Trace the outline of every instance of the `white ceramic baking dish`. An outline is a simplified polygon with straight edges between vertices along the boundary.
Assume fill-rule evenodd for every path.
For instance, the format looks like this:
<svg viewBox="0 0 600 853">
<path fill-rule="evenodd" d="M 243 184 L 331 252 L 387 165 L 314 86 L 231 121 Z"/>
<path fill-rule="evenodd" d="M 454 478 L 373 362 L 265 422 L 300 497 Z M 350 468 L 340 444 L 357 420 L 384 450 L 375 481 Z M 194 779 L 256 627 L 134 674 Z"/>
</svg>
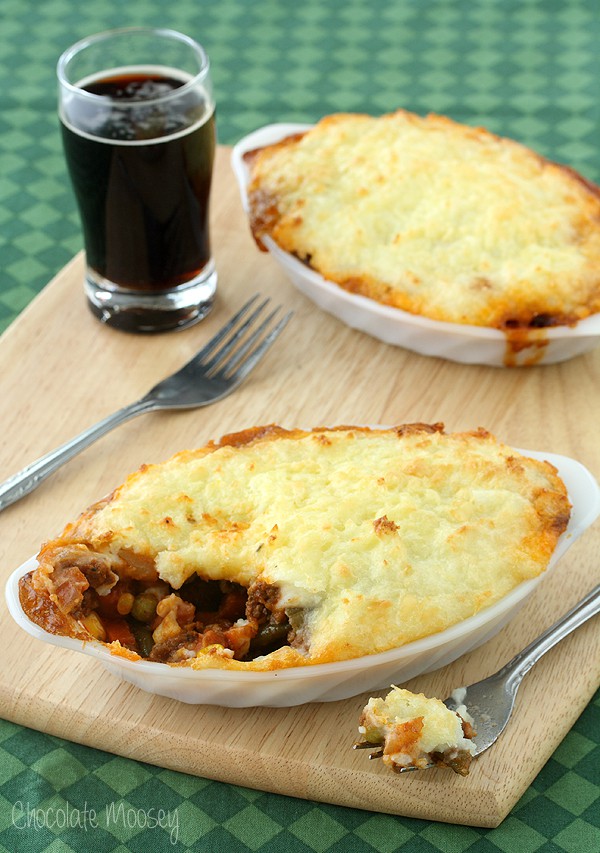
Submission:
<svg viewBox="0 0 600 853">
<path fill-rule="evenodd" d="M 146 691 L 189 703 L 241 707 L 263 706 L 284 707 L 307 703 L 341 700 L 363 692 L 387 689 L 391 683 L 400 684 L 417 675 L 443 667 L 491 638 L 514 617 L 537 588 L 544 576 L 522 583 L 497 603 L 445 631 L 385 652 L 346 661 L 265 672 L 242 672 L 218 670 L 196 670 L 140 660 L 132 661 L 112 654 L 100 642 L 87 642 L 46 632 L 28 618 L 21 607 L 18 592 L 19 579 L 38 565 L 33 557 L 13 572 L 6 585 L 6 597 L 10 613 L 21 628 L 39 640 L 95 658 L 114 675 Z M 570 546 L 593 522 L 600 512 L 600 490 L 593 476 L 583 465 L 567 457 L 528 451 L 520 451 L 534 458 L 547 460 L 555 466 L 567 487 L 573 507 L 569 526 L 559 540 L 547 571 L 551 571 Z"/>
<path fill-rule="evenodd" d="M 435 356 L 462 363 L 473 363 L 499 367 L 545 365 L 565 361 L 595 348 L 600 342 L 600 314 L 593 315 L 575 325 L 504 332 L 493 328 L 438 321 L 404 311 L 349 292 L 324 278 L 292 255 L 284 251 L 269 237 L 262 240 L 273 258 L 296 287 L 317 305 L 346 324 L 389 344 L 400 346 L 426 356 Z M 249 171 L 243 156 L 248 152 L 279 141 L 288 136 L 306 131 L 312 125 L 300 124 L 272 124 L 259 129 L 240 140 L 232 150 L 232 167 L 238 182 L 244 211 L 248 211 L 247 189 L 249 180 Z"/>
</svg>

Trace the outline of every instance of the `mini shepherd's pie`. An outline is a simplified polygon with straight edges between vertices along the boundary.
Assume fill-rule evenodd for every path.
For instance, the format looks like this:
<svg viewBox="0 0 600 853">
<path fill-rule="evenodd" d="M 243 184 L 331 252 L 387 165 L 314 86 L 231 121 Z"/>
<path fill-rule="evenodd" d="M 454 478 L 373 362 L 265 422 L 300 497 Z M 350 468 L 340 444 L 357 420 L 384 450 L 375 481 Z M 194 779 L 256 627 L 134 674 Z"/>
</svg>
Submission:
<svg viewBox="0 0 600 853">
<path fill-rule="evenodd" d="M 38 569 L 21 579 L 21 604 L 29 617 L 49 632 L 102 641 L 115 653 L 176 665 L 261 670 L 345 660 L 388 650 L 441 631 L 491 605 L 520 583 L 543 572 L 569 519 L 570 506 L 564 485 L 552 464 L 533 460 L 502 444 L 484 430 L 446 435 L 442 425 L 413 424 L 387 429 L 349 427 L 288 430 L 272 425 L 229 435 L 198 450 L 181 452 L 162 464 L 144 465 L 108 497 L 90 508 L 38 553 Z"/>
<path fill-rule="evenodd" d="M 464 705 L 456 711 L 449 710 L 441 700 L 414 693 L 394 686 L 385 698 L 370 698 L 361 715 L 359 723 L 359 731 L 367 743 L 381 747 L 380 752 L 384 764 L 397 772 L 409 768 L 423 769 L 432 765 L 450 768 L 462 776 L 467 776 L 475 750 L 473 720 Z"/>
<path fill-rule="evenodd" d="M 251 173 L 247 191 L 251 229 L 261 248 L 266 237 L 345 290 L 429 319 L 508 330 L 571 325 L 600 311 L 600 189 L 566 166 L 553 163 L 515 141 L 435 115 L 421 117 L 403 110 L 376 118 L 358 114 L 328 115 L 311 129 L 245 155 Z"/>
</svg>

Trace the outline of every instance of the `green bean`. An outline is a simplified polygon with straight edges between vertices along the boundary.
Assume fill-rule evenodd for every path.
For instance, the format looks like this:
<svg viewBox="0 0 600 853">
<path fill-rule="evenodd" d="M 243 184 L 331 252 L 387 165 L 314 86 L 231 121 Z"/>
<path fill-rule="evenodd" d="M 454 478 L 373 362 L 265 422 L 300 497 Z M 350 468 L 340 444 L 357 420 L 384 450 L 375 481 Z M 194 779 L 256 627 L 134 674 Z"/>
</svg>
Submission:
<svg viewBox="0 0 600 853">
<path fill-rule="evenodd" d="M 266 624 L 262 626 L 252 641 L 252 651 L 258 651 L 267 648 L 277 643 L 280 646 L 285 644 L 290 627 L 288 623 L 286 622 L 279 624 Z"/>
<path fill-rule="evenodd" d="M 143 658 L 148 658 L 154 645 L 152 634 L 149 628 L 143 625 L 137 624 L 134 622 L 131 627 L 137 644 L 139 653 Z"/>
</svg>

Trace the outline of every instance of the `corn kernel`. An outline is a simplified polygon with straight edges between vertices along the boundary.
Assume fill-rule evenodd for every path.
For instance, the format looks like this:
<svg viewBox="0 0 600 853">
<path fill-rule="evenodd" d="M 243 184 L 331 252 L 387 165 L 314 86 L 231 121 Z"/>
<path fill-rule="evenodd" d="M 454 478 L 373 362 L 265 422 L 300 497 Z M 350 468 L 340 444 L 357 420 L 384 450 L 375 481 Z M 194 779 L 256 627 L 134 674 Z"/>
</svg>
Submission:
<svg viewBox="0 0 600 853">
<path fill-rule="evenodd" d="M 127 615 L 131 612 L 132 608 L 135 598 L 131 593 L 124 593 L 119 596 L 117 604 L 117 610 L 119 614 L 123 616 Z"/>
<path fill-rule="evenodd" d="M 197 650 L 196 654 L 197 658 L 201 655 L 216 655 L 228 658 L 233 658 L 234 654 L 233 650 L 225 647 L 222 644 L 214 643 Z"/>
<path fill-rule="evenodd" d="M 103 642 L 106 638 L 106 633 L 103 625 L 98 615 L 94 610 L 80 620 L 88 632 L 96 639 Z"/>
</svg>

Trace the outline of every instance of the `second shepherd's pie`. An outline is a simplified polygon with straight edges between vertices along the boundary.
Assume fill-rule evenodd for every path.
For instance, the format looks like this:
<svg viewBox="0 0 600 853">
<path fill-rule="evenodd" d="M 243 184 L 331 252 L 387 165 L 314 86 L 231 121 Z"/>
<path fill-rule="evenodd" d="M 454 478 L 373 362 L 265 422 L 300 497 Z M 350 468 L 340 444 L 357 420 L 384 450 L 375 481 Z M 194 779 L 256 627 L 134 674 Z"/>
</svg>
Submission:
<svg viewBox="0 0 600 853">
<path fill-rule="evenodd" d="M 248 197 L 251 228 L 259 244 L 267 238 L 343 289 L 429 319 L 507 330 L 573 325 L 600 310 L 600 189 L 566 166 L 555 164 L 515 141 L 435 115 L 423 117 L 401 110 L 378 118 L 357 114 L 336 114 L 325 117 L 311 129 L 245 155 L 250 171 Z"/>
<path fill-rule="evenodd" d="M 543 572 L 569 519 L 570 505 L 564 485 L 551 464 L 531 459 L 502 444 L 484 430 L 446 435 L 441 425 L 414 424 L 385 429 L 350 427 L 287 430 L 276 426 L 259 427 L 225 437 L 198 450 L 184 451 L 161 464 L 143 466 L 109 496 L 89 509 L 39 552 L 37 569 L 22 579 L 19 594 L 27 616 L 50 632 L 101 641 L 117 654 L 184 666 L 262 670 L 343 660 L 384 651 L 439 632 L 496 602 L 518 584 Z"/>
</svg>

